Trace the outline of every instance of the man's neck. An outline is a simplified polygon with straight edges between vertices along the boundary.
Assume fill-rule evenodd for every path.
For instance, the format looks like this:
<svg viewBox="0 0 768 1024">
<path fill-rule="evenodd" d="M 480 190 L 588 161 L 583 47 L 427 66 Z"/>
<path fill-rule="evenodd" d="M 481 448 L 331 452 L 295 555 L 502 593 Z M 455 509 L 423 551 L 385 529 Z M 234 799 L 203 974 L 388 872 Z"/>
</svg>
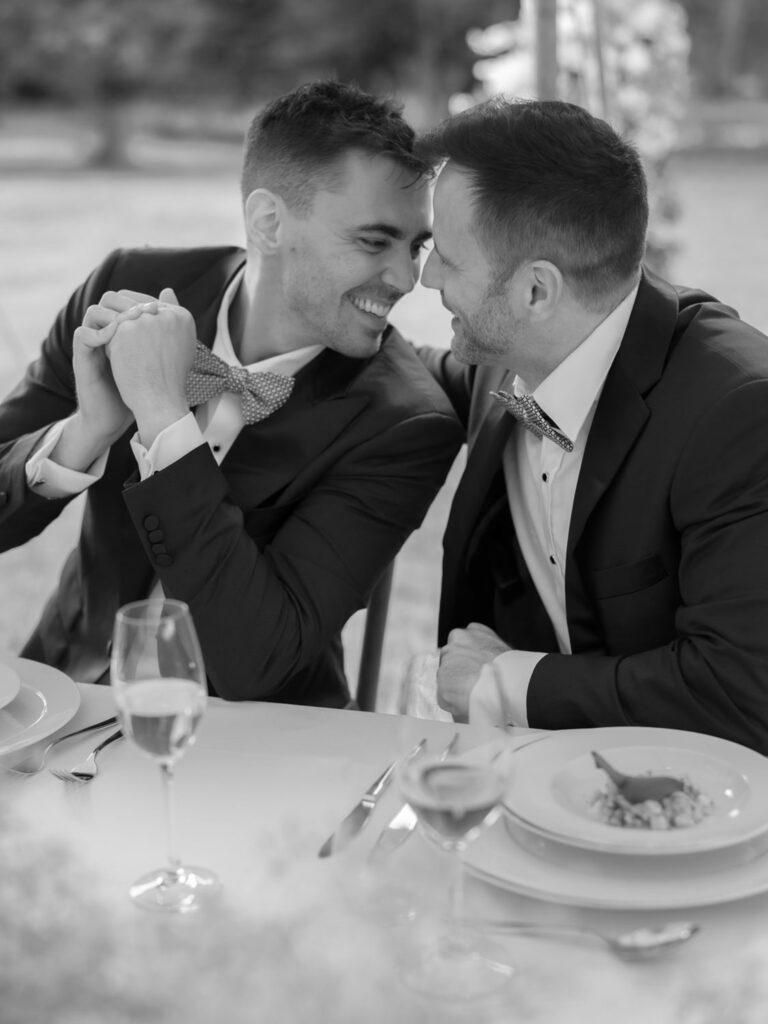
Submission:
<svg viewBox="0 0 768 1024">
<path fill-rule="evenodd" d="M 246 365 L 289 351 L 299 346 L 286 345 L 286 333 L 285 313 L 282 307 L 282 286 L 279 280 L 270 280 L 271 275 L 264 265 L 256 266 L 249 257 L 239 286 L 229 307 L 228 324 L 233 350 L 242 364 Z"/>
</svg>

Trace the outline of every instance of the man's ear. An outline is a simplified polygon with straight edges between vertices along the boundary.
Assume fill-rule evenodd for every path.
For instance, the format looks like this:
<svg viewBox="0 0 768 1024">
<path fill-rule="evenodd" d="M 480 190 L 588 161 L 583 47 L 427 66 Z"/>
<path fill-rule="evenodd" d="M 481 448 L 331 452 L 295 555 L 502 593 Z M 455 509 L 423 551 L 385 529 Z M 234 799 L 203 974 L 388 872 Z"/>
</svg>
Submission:
<svg viewBox="0 0 768 1024">
<path fill-rule="evenodd" d="M 265 255 L 273 255 L 280 246 L 280 229 L 282 221 L 283 207 L 282 200 L 269 190 L 261 188 L 250 192 L 244 204 L 246 236 L 249 244 Z"/>
<path fill-rule="evenodd" d="M 535 260 L 525 265 L 523 276 L 523 298 L 531 322 L 542 321 L 550 318 L 556 310 L 564 291 L 564 282 L 562 273 L 556 265 L 547 260 Z"/>
</svg>

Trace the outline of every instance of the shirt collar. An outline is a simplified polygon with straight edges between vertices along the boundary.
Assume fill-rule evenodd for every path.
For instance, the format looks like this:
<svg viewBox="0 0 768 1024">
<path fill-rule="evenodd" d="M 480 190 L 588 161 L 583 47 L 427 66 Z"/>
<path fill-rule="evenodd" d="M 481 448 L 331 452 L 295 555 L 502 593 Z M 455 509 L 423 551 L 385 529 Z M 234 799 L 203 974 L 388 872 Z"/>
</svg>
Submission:
<svg viewBox="0 0 768 1024">
<path fill-rule="evenodd" d="M 235 353 L 232 343 L 228 323 L 230 306 L 244 277 L 244 265 L 233 278 L 227 288 L 222 299 L 217 317 L 216 332 L 212 352 L 229 365 L 238 367 L 243 366 Z M 315 344 L 307 346 L 250 363 L 243 367 L 249 371 L 272 372 L 288 376 L 293 376 L 323 350 L 324 346 Z"/>
<path fill-rule="evenodd" d="M 621 344 L 638 291 L 639 282 L 629 293 L 574 351 L 555 368 L 533 392 L 533 397 L 544 412 L 570 440 L 575 442 L 599 396 L 611 365 Z M 516 395 L 528 393 L 525 382 L 516 376 L 512 386 Z"/>
</svg>

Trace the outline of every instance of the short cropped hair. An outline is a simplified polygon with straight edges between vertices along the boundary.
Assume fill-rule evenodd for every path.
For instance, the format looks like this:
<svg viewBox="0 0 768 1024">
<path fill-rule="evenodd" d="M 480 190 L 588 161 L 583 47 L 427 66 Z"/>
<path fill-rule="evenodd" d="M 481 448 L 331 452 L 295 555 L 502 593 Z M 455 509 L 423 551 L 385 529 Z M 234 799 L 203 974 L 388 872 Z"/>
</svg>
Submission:
<svg viewBox="0 0 768 1024">
<path fill-rule="evenodd" d="M 434 164 L 446 159 L 469 175 L 477 220 L 476 239 L 498 265 L 497 284 L 505 280 L 527 259 L 546 259 L 557 265 L 575 295 L 587 306 L 598 308 L 625 282 L 636 274 L 645 252 L 648 211 L 646 178 L 638 152 L 607 124 L 579 106 L 561 101 L 516 101 L 496 97 L 446 120 L 417 141 L 417 152 Z"/>
<path fill-rule="evenodd" d="M 414 154 L 415 132 L 402 116 L 400 107 L 387 98 L 375 97 L 350 84 L 327 80 L 305 84 L 271 102 L 254 117 L 246 134 L 241 181 L 243 202 L 254 189 L 265 188 L 277 193 L 296 214 L 308 214 L 318 188 L 332 188 L 337 178 L 340 160 L 350 151 L 359 151 L 371 156 L 387 156 L 413 175 L 414 182 L 433 173 L 432 164 Z"/>
</svg>

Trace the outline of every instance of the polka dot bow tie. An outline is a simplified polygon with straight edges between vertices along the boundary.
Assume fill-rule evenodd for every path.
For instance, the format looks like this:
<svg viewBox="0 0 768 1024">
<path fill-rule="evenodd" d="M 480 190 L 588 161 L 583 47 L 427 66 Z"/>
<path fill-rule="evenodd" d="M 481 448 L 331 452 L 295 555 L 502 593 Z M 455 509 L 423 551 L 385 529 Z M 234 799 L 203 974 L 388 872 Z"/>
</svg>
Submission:
<svg viewBox="0 0 768 1024">
<path fill-rule="evenodd" d="M 506 410 L 518 420 L 538 438 L 546 437 L 556 443 L 567 452 L 572 452 L 574 446 L 568 437 L 561 432 L 543 412 L 531 395 L 518 396 L 502 390 L 489 393 L 504 406 Z"/>
<path fill-rule="evenodd" d="M 199 406 L 225 391 L 233 392 L 241 396 L 241 406 L 245 423 L 251 425 L 265 419 L 285 403 L 293 390 L 294 378 L 270 372 L 250 372 L 243 368 L 229 365 L 211 352 L 206 346 L 198 342 L 193 367 L 187 378 L 187 399 L 191 407 Z"/>
</svg>

